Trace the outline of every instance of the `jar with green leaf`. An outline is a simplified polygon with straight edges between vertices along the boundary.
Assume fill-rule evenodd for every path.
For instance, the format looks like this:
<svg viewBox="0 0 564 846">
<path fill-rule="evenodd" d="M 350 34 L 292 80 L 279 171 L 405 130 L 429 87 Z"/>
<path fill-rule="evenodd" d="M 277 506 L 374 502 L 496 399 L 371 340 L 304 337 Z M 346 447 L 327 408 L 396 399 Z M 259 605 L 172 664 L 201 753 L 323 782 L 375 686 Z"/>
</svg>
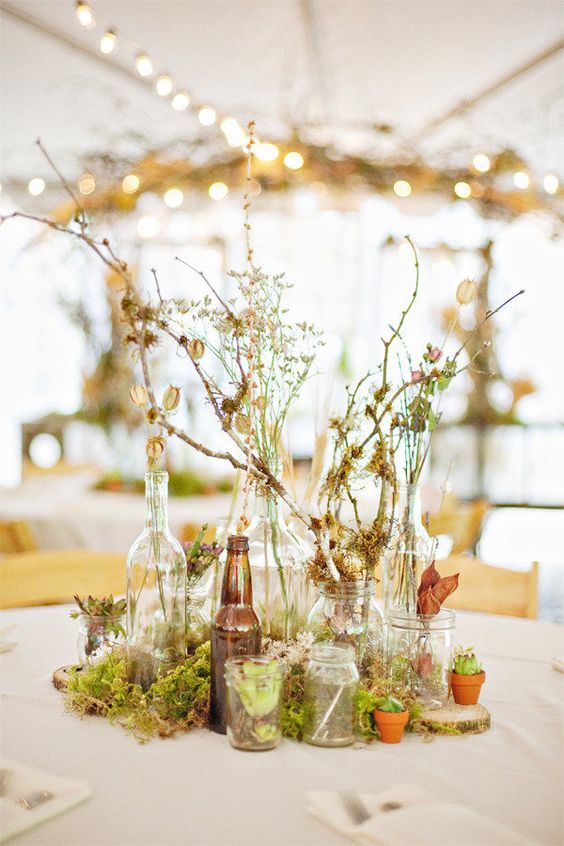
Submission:
<svg viewBox="0 0 564 846">
<path fill-rule="evenodd" d="M 227 688 L 227 733 L 233 748 L 251 751 L 268 750 L 277 747 L 282 737 L 280 719 L 284 670 L 278 660 L 270 659 L 265 656 L 238 656 L 227 660 L 225 666 L 225 677 Z"/>
</svg>

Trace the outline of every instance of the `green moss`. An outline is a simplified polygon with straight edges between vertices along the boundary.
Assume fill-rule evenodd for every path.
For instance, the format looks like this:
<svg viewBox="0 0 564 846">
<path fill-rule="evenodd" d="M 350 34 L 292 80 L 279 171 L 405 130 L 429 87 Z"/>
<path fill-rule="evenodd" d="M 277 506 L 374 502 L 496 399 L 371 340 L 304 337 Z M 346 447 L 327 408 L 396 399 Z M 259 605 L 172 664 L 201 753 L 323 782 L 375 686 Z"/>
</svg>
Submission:
<svg viewBox="0 0 564 846">
<path fill-rule="evenodd" d="M 304 714 L 304 680 L 305 672 L 303 667 L 297 665 L 292 667 L 287 676 L 285 681 L 284 694 L 284 699 L 281 712 L 281 727 L 283 736 L 294 740 L 301 741 L 303 736 Z"/>
</svg>

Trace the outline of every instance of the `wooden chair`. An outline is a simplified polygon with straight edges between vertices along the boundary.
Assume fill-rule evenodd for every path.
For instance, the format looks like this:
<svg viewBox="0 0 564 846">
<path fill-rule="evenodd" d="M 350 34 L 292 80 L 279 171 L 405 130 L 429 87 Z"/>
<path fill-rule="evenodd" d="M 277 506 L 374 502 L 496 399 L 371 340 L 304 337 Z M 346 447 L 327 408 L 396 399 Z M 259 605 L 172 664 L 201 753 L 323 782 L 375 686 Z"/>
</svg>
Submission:
<svg viewBox="0 0 564 846">
<path fill-rule="evenodd" d="M 441 576 L 451 575 L 460 571 L 460 580 L 458 589 L 449 596 L 445 604 L 450 608 L 537 619 L 538 613 L 538 563 L 534 562 L 528 571 L 516 571 L 489 565 L 474 557 L 459 555 L 450 557 L 438 563 L 438 568 Z"/>
<path fill-rule="evenodd" d="M 489 509 L 489 504 L 485 499 L 467 503 L 463 503 L 457 500 L 445 500 L 441 511 L 437 514 L 430 517 L 428 532 L 431 536 L 440 535 L 450 535 L 454 539 L 451 554 L 456 555 L 460 553 L 474 549 L 479 538 L 483 521 Z"/>
<path fill-rule="evenodd" d="M 117 595 L 124 594 L 126 587 L 126 564 L 124 555 L 78 549 L 72 550 L 37 551 L 12 554 L 0 559 L 0 609 L 72 602 L 74 594 L 102 597 L 110 594 Z"/>
<path fill-rule="evenodd" d="M 37 549 L 37 547 L 30 528 L 27 522 L 23 520 L 17 520 L 13 521 L 0 521 L 0 555 L 32 551 Z"/>
</svg>

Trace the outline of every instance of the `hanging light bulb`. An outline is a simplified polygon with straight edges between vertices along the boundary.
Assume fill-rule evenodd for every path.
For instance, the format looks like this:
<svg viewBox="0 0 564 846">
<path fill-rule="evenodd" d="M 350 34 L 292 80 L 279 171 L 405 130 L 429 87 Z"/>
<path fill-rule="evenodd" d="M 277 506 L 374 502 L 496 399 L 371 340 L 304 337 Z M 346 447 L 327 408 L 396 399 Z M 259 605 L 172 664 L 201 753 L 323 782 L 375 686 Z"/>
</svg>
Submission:
<svg viewBox="0 0 564 846">
<path fill-rule="evenodd" d="M 412 192 L 412 188 L 409 182 L 405 180 L 399 180 L 394 183 L 393 189 L 395 194 L 400 197 L 404 198 L 409 196 Z"/>
<path fill-rule="evenodd" d="M 237 147 L 242 145 L 245 139 L 245 133 L 235 118 L 225 118 L 221 123 L 221 128 L 226 137 L 227 143 L 232 147 Z"/>
<path fill-rule="evenodd" d="M 182 205 L 184 198 L 183 191 L 177 188 L 169 188 L 165 193 L 163 198 L 165 203 L 169 208 L 173 209 L 178 208 Z"/>
<path fill-rule="evenodd" d="M 208 190 L 209 195 L 212 199 L 216 200 L 220 200 L 226 197 L 229 192 L 229 188 L 225 183 L 221 182 L 216 182 L 211 185 Z"/>
<path fill-rule="evenodd" d="M 91 29 L 95 27 L 95 19 L 91 7 L 86 2 L 82 2 L 82 0 L 78 0 L 76 4 L 76 13 L 79 21 L 82 26 L 88 29 Z"/>
<path fill-rule="evenodd" d="M 213 108 L 208 106 L 204 106 L 199 110 L 198 117 L 200 123 L 204 126 L 210 126 L 214 124 L 216 120 L 216 112 Z"/>
<path fill-rule="evenodd" d="M 530 183 L 530 178 L 528 174 L 524 171 L 516 171 L 513 177 L 513 181 L 516 187 L 521 190 L 525 190 L 529 187 Z"/>
<path fill-rule="evenodd" d="M 543 180 L 543 186 L 546 193 L 553 195 L 558 191 L 559 185 L 559 181 L 558 177 L 554 174 L 548 173 L 550 174 L 546 174 Z"/>
<path fill-rule="evenodd" d="M 460 181 L 455 184 L 454 188 L 454 192 L 456 196 L 462 199 L 467 199 L 471 196 L 472 190 L 469 184 L 464 181 Z"/>
<path fill-rule="evenodd" d="M 135 62 L 136 68 L 139 75 L 144 78 L 150 77 L 154 71 L 154 67 L 152 62 L 149 56 L 143 53 L 137 55 Z"/>
<path fill-rule="evenodd" d="M 124 193 L 129 194 L 133 194 L 137 192 L 140 186 L 140 178 L 135 174 L 129 174 L 124 177 L 122 184 L 122 189 Z"/>
<path fill-rule="evenodd" d="M 480 173 L 485 173 L 489 171 L 491 166 L 491 160 L 487 155 L 483 154 L 478 154 L 474 156 L 473 162 L 473 166 L 476 171 Z"/>
<path fill-rule="evenodd" d="M 170 95 L 172 91 L 173 87 L 172 79 L 169 75 L 165 74 L 161 74 L 156 81 L 156 91 L 158 95 L 162 97 L 166 97 Z"/>
<path fill-rule="evenodd" d="M 33 196 L 38 196 L 44 192 L 46 186 L 45 181 L 41 178 L 37 177 L 30 180 L 28 184 L 28 189 L 29 193 Z"/>
<path fill-rule="evenodd" d="M 173 109 L 177 111 L 183 111 L 189 106 L 190 102 L 190 98 L 189 94 L 185 91 L 181 91 L 176 94 L 173 98 L 171 104 Z"/>
<path fill-rule="evenodd" d="M 89 173 L 85 173 L 78 179 L 78 187 L 81 194 L 86 195 L 93 193 L 96 187 L 96 183 L 93 174 Z"/>
<path fill-rule="evenodd" d="M 302 168 L 304 164 L 304 159 L 302 155 L 297 152 L 293 151 L 286 154 L 284 158 L 284 165 L 289 169 L 294 170 L 298 170 Z"/>
<path fill-rule="evenodd" d="M 262 161 L 267 162 L 275 161 L 279 155 L 279 150 L 277 146 L 271 143 L 262 143 L 257 146 L 254 151 L 257 158 Z"/>
<path fill-rule="evenodd" d="M 100 40 L 100 49 L 103 54 L 109 54 L 113 52 L 116 48 L 117 40 L 115 33 L 111 30 L 108 30 L 102 37 Z"/>
</svg>

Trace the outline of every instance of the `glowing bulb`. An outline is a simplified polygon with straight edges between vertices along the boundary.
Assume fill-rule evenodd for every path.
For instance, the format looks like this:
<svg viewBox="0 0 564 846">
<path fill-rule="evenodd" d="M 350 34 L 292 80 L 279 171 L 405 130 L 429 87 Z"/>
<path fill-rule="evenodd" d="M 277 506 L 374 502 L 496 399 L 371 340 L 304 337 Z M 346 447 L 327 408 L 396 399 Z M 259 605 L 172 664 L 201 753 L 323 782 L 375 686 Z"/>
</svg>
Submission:
<svg viewBox="0 0 564 846">
<path fill-rule="evenodd" d="M 279 150 L 277 146 L 273 144 L 269 143 L 262 143 L 257 146 L 254 152 L 257 158 L 262 161 L 268 162 L 273 161 L 277 159 L 279 155 Z"/>
<path fill-rule="evenodd" d="M 28 189 L 29 193 L 33 196 L 38 196 L 44 192 L 46 186 L 45 181 L 41 178 L 32 178 L 28 184 Z"/>
<path fill-rule="evenodd" d="M 221 182 L 216 182 L 211 185 L 208 190 L 209 195 L 212 199 L 216 200 L 220 200 L 226 197 L 229 192 L 229 188 L 225 183 Z"/>
<path fill-rule="evenodd" d="M 210 107 L 206 106 L 200 109 L 198 115 L 199 122 L 204 126 L 210 126 L 214 124 L 216 120 L 216 113 L 214 109 Z"/>
<path fill-rule="evenodd" d="M 135 174 L 129 174 L 124 177 L 122 184 L 122 189 L 124 193 L 129 194 L 133 194 L 137 192 L 140 186 L 140 178 Z"/>
<path fill-rule="evenodd" d="M 179 208 L 182 204 L 184 199 L 184 195 L 181 189 L 175 188 L 171 188 L 165 192 L 164 197 L 164 201 L 167 206 L 172 209 Z"/>
<path fill-rule="evenodd" d="M 516 187 L 522 190 L 524 190 L 528 188 L 530 184 L 530 180 L 529 176 L 526 172 L 522 171 L 516 171 L 513 177 L 513 180 Z"/>
<path fill-rule="evenodd" d="M 116 46 L 117 41 L 116 36 L 114 32 L 109 29 L 102 37 L 100 40 L 100 49 L 103 54 L 109 54 L 113 52 Z"/>
<path fill-rule="evenodd" d="M 77 2 L 76 9 L 76 14 L 81 25 L 86 28 L 91 29 L 95 26 L 95 21 L 92 10 L 88 4 L 84 2 Z"/>
<path fill-rule="evenodd" d="M 304 158 L 300 153 L 296 152 L 290 152 L 285 155 L 284 159 L 284 163 L 287 168 L 293 170 L 298 170 L 302 168 L 304 164 Z"/>
<path fill-rule="evenodd" d="M 396 195 L 400 197 L 407 197 L 411 194 L 412 190 L 411 186 L 409 182 L 405 180 L 399 180 L 394 183 L 393 189 Z"/>
<path fill-rule="evenodd" d="M 160 230 L 160 224 L 158 220 L 150 214 L 140 217 L 137 223 L 137 232 L 140 237 L 144 239 L 148 239 L 156 236 Z"/>
<path fill-rule="evenodd" d="M 473 166 L 476 171 L 480 173 L 484 173 L 488 172 L 491 166 L 491 162 L 489 157 L 484 154 L 477 154 L 473 160 Z"/>
<path fill-rule="evenodd" d="M 183 91 L 176 94 L 172 100 L 171 104 L 173 109 L 177 111 L 183 111 L 189 106 L 190 102 L 190 97 L 188 93 Z"/>
<path fill-rule="evenodd" d="M 88 195 L 94 192 L 96 185 L 94 176 L 90 173 L 84 173 L 79 179 L 78 186 L 80 193 L 84 195 Z"/>
<path fill-rule="evenodd" d="M 246 136 L 244 131 L 236 120 L 232 118 L 225 118 L 221 124 L 221 128 L 225 135 L 228 144 L 232 147 L 242 146 L 245 140 Z"/>
<path fill-rule="evenodd" d="M 135 62 L 137 71 L 140 76 L 144 78 L 150 77 L 153 74 L 154 70 L 153 64 L 150 58 L 146 54 L 140 53 L 136 58 Z"/>
<path fill-rule="evenodd" d="M 456 196 L 462 199 L 466 199 L 471 196 L 472 190 L 470 186 L 467 182 L 462 181 L 456 183 L 454 187 L 454 192 Z"/>
<path fill-rule="evenodd" d="M 171 77 L 165 74 L 159 76 L 156 82 L 156 91 L 158 95 L 162 97 L 166 97 L 170 95 L 173 89 L 173 85 Z"/>
<path fill-rule="evenodd" d="M 546 193 L 553 195 L 558 191 L 559 185 L 559 181 L 558 177 L 554 174 L 546 174 L 543 180 L 543 186 Z"/>
</svg>

